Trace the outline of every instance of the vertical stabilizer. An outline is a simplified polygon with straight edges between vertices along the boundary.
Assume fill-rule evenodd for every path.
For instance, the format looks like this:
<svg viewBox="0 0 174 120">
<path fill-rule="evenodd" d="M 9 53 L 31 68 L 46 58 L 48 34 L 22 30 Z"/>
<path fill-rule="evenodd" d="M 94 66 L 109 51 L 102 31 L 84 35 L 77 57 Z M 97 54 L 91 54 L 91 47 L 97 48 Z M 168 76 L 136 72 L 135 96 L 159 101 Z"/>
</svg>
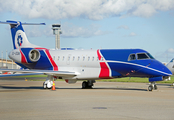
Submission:
<svg viewBox="0 0 174 120">
<path fill-rule="evenodd" d="M 45 25 L 45 23 L 36 24 L 34 23 L 22 23 L 18 21 L 10 21 L 2 22 L 0 21 L 1 24 L 10 24 L 11 28 L 11 32 L 13 44 L 14 49 L 23 48 L 29 47 L 32 48 L 39 47 L 35 45 L 34 45 L 29 42 L 27 38 L 24 30 L 22 26 L 23 25 Z"/>
</svg>

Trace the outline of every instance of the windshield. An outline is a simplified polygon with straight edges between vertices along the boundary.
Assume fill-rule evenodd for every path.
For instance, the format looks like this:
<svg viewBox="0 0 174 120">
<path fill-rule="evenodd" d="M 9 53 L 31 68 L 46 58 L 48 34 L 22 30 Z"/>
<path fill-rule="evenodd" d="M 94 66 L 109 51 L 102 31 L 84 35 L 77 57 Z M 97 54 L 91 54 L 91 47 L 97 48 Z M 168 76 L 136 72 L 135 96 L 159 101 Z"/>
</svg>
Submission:
<svg viewBox="0 0 174 120">
<path fill-rule="evenodd" d="M 155 59 L 150 53 L 145 53 L 150 57 L 148 58 Z"/>
<path fill-rule="evenodd" d="M 138 53 L 137 56 L 138 59 L 154 59 L 154 57 L 149 53 Z"/>
<path fill-rule="evenodd" d="M 138 53 L 136 54 L 130 54 L 128 58 L 128 61 L 134 60 L 139 59 L 137 60 L 146 59 L 154 59 L 154 57 L 149 53 Z M 172 60 L 173 62 L 174 60 L 174 59 Z"/>
<path fill-rule="evenodd" d="M 149 59 L 149 57 L 144 53 L 138 53 L 137 56 L 138 59 Z"/>
</svg>

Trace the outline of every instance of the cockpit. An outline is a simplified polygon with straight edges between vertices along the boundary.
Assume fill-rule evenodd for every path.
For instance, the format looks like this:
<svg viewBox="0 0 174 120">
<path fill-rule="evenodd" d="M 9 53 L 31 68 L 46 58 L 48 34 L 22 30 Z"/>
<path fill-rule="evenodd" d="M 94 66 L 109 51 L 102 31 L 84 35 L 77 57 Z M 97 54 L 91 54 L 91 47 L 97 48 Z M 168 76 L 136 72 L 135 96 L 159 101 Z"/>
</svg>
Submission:
<svg viewBox="0 0 174 120">
<path fill-rule="evenodd" d="M 149 53 L 137 53 L 135 54 L 130 54 L 128 60 L 129 61 L 134 60 L 138 59 L 136 60 L 149 59 L 154 59 L 154 57 Z"/>
</svg>

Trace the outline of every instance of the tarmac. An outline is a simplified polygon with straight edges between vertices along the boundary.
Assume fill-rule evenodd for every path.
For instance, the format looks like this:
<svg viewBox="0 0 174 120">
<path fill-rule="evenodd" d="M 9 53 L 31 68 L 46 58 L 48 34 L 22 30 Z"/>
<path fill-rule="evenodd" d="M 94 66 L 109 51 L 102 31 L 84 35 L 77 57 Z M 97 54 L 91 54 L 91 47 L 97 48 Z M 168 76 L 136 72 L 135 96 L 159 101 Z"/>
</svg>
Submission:
<svg viewBox="0 0 174 120">
<path fill-rule="evenodd" d="M 68 84 L 63 81 L 55 81 L 56 91 L 54 91 L 47 89 L 42 89 L 43 81 L 36 81 L 14 80 L 0 80 L 0 120 L 58 120 L 122 120 L 150 120 L 154 119 L 161 120 L 174 120 L 174 88 L 169 84 L 157 84 L 158 89 L 151 92 L 147 91 L 148 85 L 147 83 L 133 83 L 111 82 L 99 82 L 95 83 L 93 89 L 81 89 L 81 85 L 82 81 L 80 81 L 75 84 Z"/>
</svg>

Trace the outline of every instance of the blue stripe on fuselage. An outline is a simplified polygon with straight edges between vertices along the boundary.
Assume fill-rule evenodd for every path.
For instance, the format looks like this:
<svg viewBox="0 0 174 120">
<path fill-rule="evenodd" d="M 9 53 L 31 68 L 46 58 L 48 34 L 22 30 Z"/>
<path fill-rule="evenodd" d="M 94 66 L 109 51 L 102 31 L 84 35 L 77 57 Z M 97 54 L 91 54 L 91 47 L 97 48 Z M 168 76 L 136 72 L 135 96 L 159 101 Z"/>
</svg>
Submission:
<svg viewBox="0 0 174 120">
<path fill-rule="evenodd" d="M 47 56 L 44 51 L 45 50 L 41 50 L 37 49 L 40 51 L 41 56 L 39 60 L 35 66 L 34 70 L 35 69 L 42 69 L 53 70 L 53 67 L 50 62 Z"/>
<path fill-rule="evenodd" d="M 24 55 L 27 60 L 28 63 L 32 63 L 29 58 L 29 53 L 31 49 L 34 49 L 32 48 L 21 48 L 21 52 L 22 51 Z"/>
<path fill-rule="evenodd" d="M 154 59 L 145 59 L 128 61 L 128 59 L 129 55 L 135 53 L 133 54 L 140 53 L 146 53 L 148 52 L 140 49 L 125 49 L 121 50 L 117 49 L 118 50 L 100 50 L 101 53 L 103 57 L 104 57 L 108 64 L 111 70 L 111 74 L 113 78 L 114 77 L 118 75 L 119 72 L 122 76 L 139 77 L 146 77 L 163 76 L 168 76 L 170 75 L 170 71 L 161 63 L 158 61 Z"/>
<path fill-rule="evenodd" d="M 127 61 L 130 54 L 135 53 L 139 53 L 146 52 L 146 51 L 139 49 L 101 49 L 100 51 L 103 56 L 105 59 L 105 60 L 120 61 Z"/>
<path fill-rule="evenodd" d="M 39 49 L 38 49 L 40 53 L 40 55 L 41 55 L 39 60 L 36 62 L 31 62 L 29 58 L 29 53 L 31 49 L 34 49 L 32 48 L 21 48 L 21 49 L 25 56 L 28 62 L 28 64 L 22 64 L 25 66 L 30 69 L 40 69 L 53 70 L 53 67 L 50 62 L 47 56 L 44 51 L 45 50 Z"/>
<path fill-rule="evenodd" d="M 100 50 L 101 54 L 102 54 L 106 61 L 115 61 L 128 62 L 128 58 L 130 54 L 137 53 L 139 53 L 146 52 L 146 51 L 139 49 L 102 49 L 104 50 Z M 127 73 L 132 71 L 134 67 L 135 66 L 129 65 L 129 66 L 126 64 L 115 62 L 108 62 L 108 64 L 111 70 L 111 76 L 114 77 L 121 76 L 125 76 Z"/>
</svg>

